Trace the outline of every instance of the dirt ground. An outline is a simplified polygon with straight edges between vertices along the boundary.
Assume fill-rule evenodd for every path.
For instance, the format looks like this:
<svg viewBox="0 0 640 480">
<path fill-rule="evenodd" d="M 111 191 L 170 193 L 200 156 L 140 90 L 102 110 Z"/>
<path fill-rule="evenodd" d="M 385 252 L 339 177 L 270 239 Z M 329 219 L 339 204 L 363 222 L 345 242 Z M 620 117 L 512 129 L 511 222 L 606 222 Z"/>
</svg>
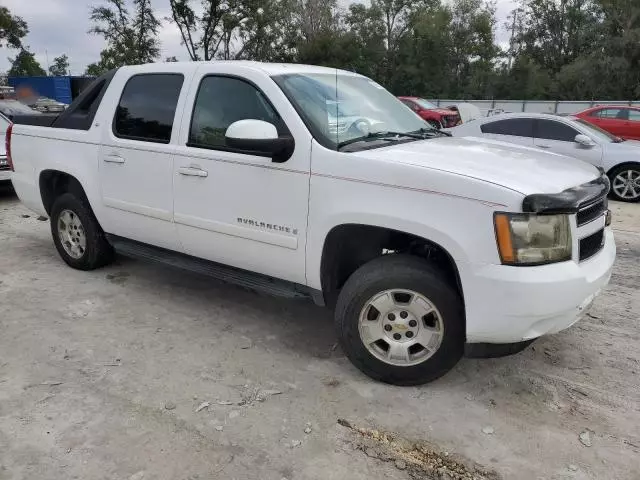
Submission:
<svg viewBox="0 0 640 480">
<path fill-rule="evenodd" d="M 344 424 L 396 433 L 397 445 L 413 448 L 410 441 L 428 441 L 444 460 L 457 453 L 508 479 L 640 479 L 640 472 L 640 205 L 613 204 L 618 258 L 610 286 L 596 301 L 590 315 L 565 332 L 538 341 L 517 356 L 490 360 L 463 359 L 446 377 L 424 387 L 399 388 L 375 383 L 358 372 L 336 347 L 330 312 L 306 303 L 273 299 L 170 268 L 122 258 L 108 268 L 91 272 L 72 271 L 59 258 L 50 239 L 49 225 L 21 206 L 11 191 L 0 192 L 0 479 L 130 479 L 232 479 L 243 480 L 460 478 L 453 474 L 425 475 L 393 452 L 382 453 L 370 444 L 380 437 L 372 433 L 365 444 L 358 428 L 346 428 Z"/>
</svg>

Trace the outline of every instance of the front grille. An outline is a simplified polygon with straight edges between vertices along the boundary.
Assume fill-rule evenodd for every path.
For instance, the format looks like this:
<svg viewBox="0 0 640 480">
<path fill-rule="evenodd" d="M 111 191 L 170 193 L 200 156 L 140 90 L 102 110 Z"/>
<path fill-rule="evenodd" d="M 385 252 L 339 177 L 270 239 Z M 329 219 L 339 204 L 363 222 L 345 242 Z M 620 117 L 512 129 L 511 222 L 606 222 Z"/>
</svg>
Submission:
<svg viewBox="0 0 640 480">
<path fill-rule="evenodd" d="M 579 245 L 579 260 L 582 261 L 587 259 L 591 257 L 597 253 L 603 248 L 604 244 L 604 228 L 580 240 Z"/>
<path fill-rule="evenodd" d="M 577 214 L 577 225 L 580 226 L 584 225 L 598 218 L 606 212 L 608 206 L 606 198 L 594 203 L 590 205 L 580 208 Z"/>
</svg>

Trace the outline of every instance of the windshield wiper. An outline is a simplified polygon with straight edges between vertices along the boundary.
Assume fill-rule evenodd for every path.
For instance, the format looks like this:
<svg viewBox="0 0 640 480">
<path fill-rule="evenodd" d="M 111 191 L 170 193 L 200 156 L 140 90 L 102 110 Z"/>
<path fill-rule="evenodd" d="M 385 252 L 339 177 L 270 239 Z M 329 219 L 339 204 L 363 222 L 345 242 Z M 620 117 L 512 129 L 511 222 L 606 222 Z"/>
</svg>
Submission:
<svg viewBox="0 0 640 480">
<path fill-rule="evenodd" d="M 450 137 L 453 135 L 449 132 L 446 132 L 439 129 L 433 128 L 422 128 L 412 133 L 414 133 L 419 132 L 425 134 L 438 134 Z"/>
<path fill-rule="evenodd" d="M 418 130 L 414 132 L 394 132 L 390 131 L 376 132 L 372 132 L 364 136 L 350 139 L 340 142 L 337 145 L 338 150 L 348 145 L 359 142 L 364 141 L 378 139 L 388 141 L 399 141 L 401 136 L 420 140 L 425 138 L 424 134 L 428 132 L 425 128 L 425 131 Z"/>
</svg>

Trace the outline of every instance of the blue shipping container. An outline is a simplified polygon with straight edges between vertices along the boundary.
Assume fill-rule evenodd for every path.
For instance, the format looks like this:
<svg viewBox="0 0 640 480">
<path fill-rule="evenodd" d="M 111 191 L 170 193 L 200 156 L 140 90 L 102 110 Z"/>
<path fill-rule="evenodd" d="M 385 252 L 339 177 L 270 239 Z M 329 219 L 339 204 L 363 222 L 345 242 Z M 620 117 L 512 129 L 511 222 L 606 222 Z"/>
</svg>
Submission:
<svg viewBox="0 0 640 480">
<path fill-rule="evenodd" d="M 17 90 L 20 87 L 28 87 L 34 91 L 39 96 L 50 98 L 69 105 L 72 102 L 71 77 L 67 76 L 52 77 L 8 77 L 8 84 Z"/>
</svg>

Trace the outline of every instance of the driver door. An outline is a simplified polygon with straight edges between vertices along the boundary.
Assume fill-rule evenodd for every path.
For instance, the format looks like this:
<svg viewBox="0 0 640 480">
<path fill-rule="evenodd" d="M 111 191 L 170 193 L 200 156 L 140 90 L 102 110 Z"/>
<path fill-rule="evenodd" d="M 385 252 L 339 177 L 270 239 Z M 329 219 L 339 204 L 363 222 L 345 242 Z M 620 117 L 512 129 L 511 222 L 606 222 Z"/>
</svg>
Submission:
<svg viewBox="0 0 640 480">
<path fill-rule="evenodd" d="M 174 189 L 174 217 L 179 239 L 186 254 L 299 283 L 305 283 L 305 248 L 308 205 L 310 159 L 310 143 L 294 136 L 296 143 L 293 155 L 285 163 L 274 163 L 270 157 L 235 149 L 226 144 L 225 133 L 230 124 L 243 119 L 263 120 L 275 125 L 279 134 L 290 134 L 289 129 L 276 109 L 259 85 L 265 78 L 256 74 L 252 81 L 250 71 L 245 78 L 222 73 L 201 73 L 194 81 L 185 110 L 191 117 L 183 119 L 183 131 L 174 159 L 173 175 Z M 205 71 L 210 72 L 217 67 L 206 66 Z M 278 88 L 274 85 L 264 85 L 265 88 Z"/>
</svg>

